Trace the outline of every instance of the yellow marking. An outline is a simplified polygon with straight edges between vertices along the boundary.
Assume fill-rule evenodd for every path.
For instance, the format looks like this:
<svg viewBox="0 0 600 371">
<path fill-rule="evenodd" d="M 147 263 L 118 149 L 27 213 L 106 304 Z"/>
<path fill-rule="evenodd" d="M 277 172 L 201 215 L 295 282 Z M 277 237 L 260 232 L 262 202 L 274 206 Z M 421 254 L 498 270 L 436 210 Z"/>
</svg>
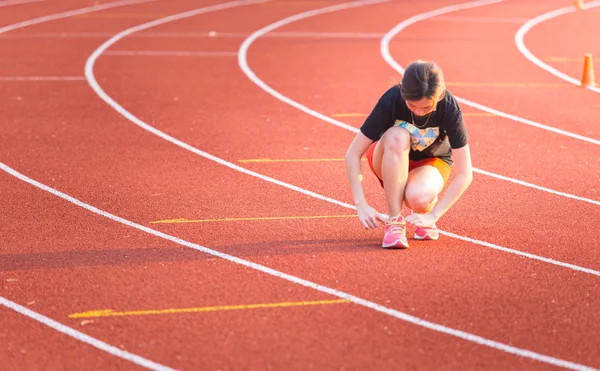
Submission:
<svg viewBox="0 0 600 371">
<path fill-rule="evenodd" d="M 365 113 L 338 113 L 336 114 L 332 114 L 332 117 L 365 117 L 369 115 Z"/>
<path fill-rule="evenodd" d="M 350 303 L 350 300 L 340 299 L 335 300 L 306 301 L 258 304 L 238 305 L 228 306 L 199 307 L 195 308 L 179 308 L 156 310 L 146 310 L 132 311 L 116 312 L 112 310 L 99 310 L 70 314 L 68 318 L 92 318 L 101 317 L 124 316 L 137 316 L 144 315 L 167 314 L 186 313 L 207 312 L 231 310 L 257 309 L 262 308 L 274 308 L 300 306 L 322 305 L 335 304 Z"/>
<path fill-rule="evenodd" d="M 544 60 L 552 62 L 573 62 L 577 61 L 579 62 L 583 62 L 583 58 L 579 58 L 559 57 L 546 57 L 548 58 L 544 58 Z"/>
<path fill-rule="evenodd" d="M 315 219 L 338 218 L 343 218 L 356 217 L 356 213 L 352 215 L 340 215 L 318 216 L 299 216 L 277 217 L 268 217 L 246 218 L 231 218 L 215 219 L 193 220 L 188 220 L 183 218 L 166 220 L 152 221 L 149 223 L 154 224 L 165 224 L 188 223 L 194 223 L 217 222 L 240 221 L 255 221 L 278 220 L 284 220 L 307 219 Z"/>
<path fill-rule="evenodd" d="M 498 87 L 496 88 L 505 87 L 559 87 L 570 86 L 573 84 L 561 83 L 504 83 L 482 82 L 447 82 L 446 85 L 449 86 L 474 87 Z"/>
<path fill-rule="evenodd" d="M 561 57 L 548 57 L 543 59 L 546 61 L 553 62 L 578 62 L 583 63 L 584 59 L 583 57 L 579 58 Z"/>
</svg>

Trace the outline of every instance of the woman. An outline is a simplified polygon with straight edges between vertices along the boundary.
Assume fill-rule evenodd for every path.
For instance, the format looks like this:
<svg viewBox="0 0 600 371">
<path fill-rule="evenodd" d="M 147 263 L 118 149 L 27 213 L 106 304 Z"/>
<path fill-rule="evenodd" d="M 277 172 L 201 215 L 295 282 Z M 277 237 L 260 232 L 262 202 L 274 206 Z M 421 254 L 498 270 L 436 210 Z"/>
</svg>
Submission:
<svg viewBox="0 0 600 371">
<path fill-rule="evenodd" d="M 382 246 L 386 248 L 407 248 L 406 222 L 415 227 L 414 239 L 435 240 L 440 237 L 435 223 L 460 197 L 472 181 L 472 168 L 467 134 L 460 107 L 445 85 L 442 71 L 434 62 L 416 61 L 408 66 L 400 84 L 392 87 L 381 97 L 346 152 L 345 160 L 347 173 L 359 220 L 363 227 L 368 229 L 378 227 L 378 220 L 385 222 L 385 233 Z M 360 159 L 365 153 L 371 170 L 378 178 L 384 190 L 390 217 L 379 213 L 366 202 L 361 183 L 362 179 Z M 437 196 L 443 189 L 450 175 L 453 165 L 457 175 L 440 200 Z M 405 218 L 401 215 L 403 201 L 413 212 Z"/>
</svg>

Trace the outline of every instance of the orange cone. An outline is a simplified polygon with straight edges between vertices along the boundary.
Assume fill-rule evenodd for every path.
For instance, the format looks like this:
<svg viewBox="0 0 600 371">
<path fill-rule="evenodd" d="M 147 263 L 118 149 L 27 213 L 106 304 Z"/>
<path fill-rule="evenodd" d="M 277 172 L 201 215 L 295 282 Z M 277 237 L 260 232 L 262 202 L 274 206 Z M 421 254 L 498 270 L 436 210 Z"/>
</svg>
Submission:
<svg viewBox="0 0 600 371">
<path fill-rule="evenodd" d="M 592 55 L 587 53 L 584 57 L 584 67 L 581 82 L 581 86 L 585 87 L 586 86 L 594 86 L 595 84 L 595 79 L 594 75 Z"/>
<path fill-rule="evenodd" d="M 585 7 L 584 0 L 574 0 L 574 5 L 577 9 L 581 10 L 585 9 Z"/>
</svg>

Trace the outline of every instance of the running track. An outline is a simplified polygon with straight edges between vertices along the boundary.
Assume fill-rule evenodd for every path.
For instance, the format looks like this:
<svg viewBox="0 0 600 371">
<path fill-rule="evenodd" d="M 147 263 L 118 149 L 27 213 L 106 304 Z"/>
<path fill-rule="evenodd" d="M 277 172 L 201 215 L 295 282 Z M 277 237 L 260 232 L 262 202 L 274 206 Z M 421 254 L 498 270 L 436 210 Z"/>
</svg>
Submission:
<svg viewBox="0 0 600 371">
<path fill-rule="evenodd" d="M 451 0 L 342 2 L 319 0 L 220 3 L 213 1 L 172 0 L 90 3 L 73 0 L 19 1 L 0 1 L 1 84 L 0 181 L 1 368 L 8 370 L 142 369 L 169 370 L 335 370 L 501 370 L 600 369 L 600 245 L 594 233 L 600 218 L 598 98 L 596 90 L 580 88 L 530 62 L 514 39 L 519 29 L 537 16 L 571 5 L 568 1 L 544 0 L 456 3 Z M 411 248 L 401 252 L 380 250 L 381 231 L 363 231 L 355 219 L 341 159 L 357 128 L 383 91 L 400 78 L 402 67 L 417 58 L 436 60 L 444 69 L 450 90 L 462 99 L 476 173 L 470 189 L 438 224 L 446 234 L 437 242 L 410 241 Z M 522 38 L 528 50 L 543 63 L 577 79 L 585 52 L 600 56 L 598 39 L 600 7 L 557 15 L 530 27 Z M 369 173 L 364 183 L 369 201 L 384 211 L 381 189 Z"/>
</svg>

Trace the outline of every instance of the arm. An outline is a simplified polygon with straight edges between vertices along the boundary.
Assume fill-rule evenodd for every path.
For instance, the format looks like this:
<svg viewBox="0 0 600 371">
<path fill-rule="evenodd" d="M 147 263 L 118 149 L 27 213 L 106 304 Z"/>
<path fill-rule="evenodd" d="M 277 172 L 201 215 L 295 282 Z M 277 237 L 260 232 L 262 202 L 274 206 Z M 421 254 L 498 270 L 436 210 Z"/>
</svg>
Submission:
<svg viewBox="0 0 600 371">
<path fill-rule="evenodd" d="M 449 210 L 452 205 L 457 201 L 469 186 L 473 178 L 472 166 L 469 146 L 467 143 L 464 147 L 452 150 L 453 154 L 454 164 L 457 174 L 453 182 L 449 186 L 445 194 L 437 203 L 430 213 L 434 217 L 436 221 Z"/>
<path fill-rule="evenodd" d="M 473 176 L 471 160 L 469 147 L 468 144 L 460 148 L 452 150 L 452 155 L 454 160 L 454 164 L 457 174 L 454 180 L 449 186 L 446 192 L 429 213 L 425 214 L 413 214 L 407 217 L 406 221 L 416 226 L 431 226 L 444 214 L 448 211 L 453 204 L 458 200 L 471 183 Z"/>
<path fill-rule="evenodd" d="M 361 169 L 361 158 L 373 141 L 367 137 L 360 131 L 350 145 L 345 155 L 345 161 L 347 176 L 350 186 L 354 202 L 357 208 L 357 212 L 359 220 L 362 226 L 366 228 L 376 228 L 378 225 L 377 219 L 384 221 L 388 219 L 386 216 L 377 212 L 367 203 L 362 186 L 363 175 Z"/>
<path fill-rule="evenodd" d="M 366 202 L 362 186 L 363 175 L 361 169 L 361 158 L 373 141 L 365 136 L 362 132 L 359 132 L 354 139 L 347 150 L 345 156 L 345 163 L 347 175 L 355 205 Z"/>
<path fill-rule="evenodd" d="M 449 210 L 452 205 L 458 200 L 471 183 L 473 177 L 470 151 L 468 143 L 468 133 L 462 116 L 462 112 L 458 103 L 450 92 L 446 91 L 443 125 L 448 137 L 452 150 L 452 157 L 454 161 L 454 167 L 456 171 L 456 176 L 454 180 L 448 187 L 444 195 L 429 213 L 425 214 L 413 214 L 407 217 L 406 221 L 417 226 L 430 226 Z"/>
</svg>

